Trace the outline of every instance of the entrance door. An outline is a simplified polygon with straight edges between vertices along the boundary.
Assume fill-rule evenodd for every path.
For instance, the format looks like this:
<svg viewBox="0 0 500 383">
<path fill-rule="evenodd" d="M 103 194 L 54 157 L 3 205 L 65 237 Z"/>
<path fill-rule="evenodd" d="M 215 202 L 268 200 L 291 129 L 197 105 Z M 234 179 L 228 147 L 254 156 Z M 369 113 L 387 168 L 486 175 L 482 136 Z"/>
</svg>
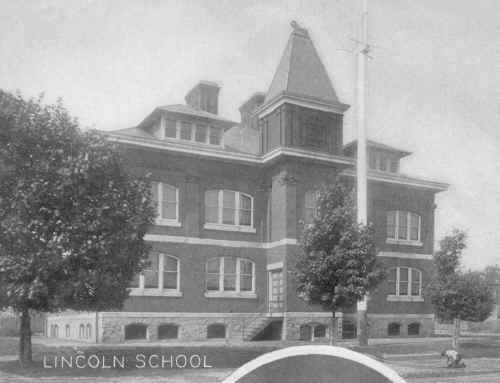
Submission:
<svg viewBox="0 0 500 383">
<path fill-rule="evenodd" d="M 269 271 L 269 312 L 273 313 L 282 312 L 284 307 L 284 288 L 283 271 L 284 270 L 280 269 Z"/>
</svg>

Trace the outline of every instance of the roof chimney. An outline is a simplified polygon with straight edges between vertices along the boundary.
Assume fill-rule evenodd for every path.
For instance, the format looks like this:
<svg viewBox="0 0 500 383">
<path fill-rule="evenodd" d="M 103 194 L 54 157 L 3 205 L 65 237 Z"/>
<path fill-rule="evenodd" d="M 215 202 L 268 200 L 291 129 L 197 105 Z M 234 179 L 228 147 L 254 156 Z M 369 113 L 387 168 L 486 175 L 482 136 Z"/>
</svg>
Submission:
<svg viewBox="0 0 500 383">
<path fill-rule="evenodd" d="M 263 104 L 266 96 L 264 92 L 256 92 L 246 101 L 241 105 L 239 109 L 241 116 L 241 121 L 242 125 L 258 129 L 258 124 L 256 124 L 257 120 L 252 121 L 253 113 L 257 108 Z"/>
<path fill-rule="evenodd" d="M 215 82 L 205 81 L 200 81 L 197 85 L 190 90 L 185 97 L 185 100 L 188 105 L 196 109 L 205 111 L 214 114 L 218 114 L 218 96 L 220 88 Z"/>
</svg>

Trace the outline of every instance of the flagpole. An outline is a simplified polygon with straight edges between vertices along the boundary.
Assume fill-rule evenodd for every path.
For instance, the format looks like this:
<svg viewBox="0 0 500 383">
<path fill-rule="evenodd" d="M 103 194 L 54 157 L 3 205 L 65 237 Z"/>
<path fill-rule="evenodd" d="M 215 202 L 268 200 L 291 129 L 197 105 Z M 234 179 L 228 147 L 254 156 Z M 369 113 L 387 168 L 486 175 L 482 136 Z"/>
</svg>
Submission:
<svg viewBox="0 0 500 383">
<path fill-rule="evenodd" d="M 365 76 L 367 57 L 369 50 L 369 46 L 367 41 L 368 17 L 368 0 L 363 0 L 360 43 L 358 48 L 357 55 L 356 115 L 357 129 L 357 164 L 356 168 L 357 196 L 357 222 L 363 225 L 367 225 L 367 166 L 366 143 L 365 97 Z M 358 320 L 358 341 L 360 345 L 367 345 L 368 341 L 367 322 L 367 298 L 366 296 L 357 304 Z"/>
</svg>

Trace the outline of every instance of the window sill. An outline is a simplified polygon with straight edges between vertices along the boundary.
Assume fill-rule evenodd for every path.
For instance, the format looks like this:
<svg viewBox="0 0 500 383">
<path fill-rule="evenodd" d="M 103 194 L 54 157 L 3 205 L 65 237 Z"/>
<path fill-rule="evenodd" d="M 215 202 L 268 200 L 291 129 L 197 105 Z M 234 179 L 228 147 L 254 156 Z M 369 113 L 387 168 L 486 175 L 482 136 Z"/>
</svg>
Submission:
<svg viewBox="0 0 500 383">
<path fill-rule="evenodd" d="M 173 220 L 163 219 L 156 219 L 155 221 L 155 225 L 162 226 L 168 226 L 177 227 L 181 227 L 181 222 Z"/>
<path fill-rule="evenodd" d="M 247 299 L 257 299 L 257 295 L 255 293 L 251 292 L 224 292 L 212 291 L 210 292 L 206 292 L 205 291 L 204 296 L 208 298 L 228 298 Z"/>
<path fill-rule="evenodd" d="M 183 293 L 179 291 L 173 291 L 154 289 L 131 288 L 130 291 L 130 296 L 152 296 L 173 297 L 182 297 Z"/>
<path fill-rule="evenodd" d="M 423 246 L 423 243 L 420 241 L 403 240 L 399 239 L 386 239 L 386 243 L 389 244 L 403 245 L 412 246 L 417 246 L 415 247 Z"/>
<path fill-rule="evenodd" d="M 254 227 L 238 225 L 232 225 L 213 223 L 205 223 L 204 228 L 204 229 L 209 230 L 217 230 L 226 231 L 239 232 L 252 233 L 256 233 L 256 229 Z"/>
<path fill-rule="evenodd" d="M 222 142 L 219 144 L 212 144 L 208 142 L 204 142 L 198 141 L 194 139 L 185 139 L 174 137 L 165 136 L 160 138 L 162 139 L 162 140 L 174 143 L 193 145 L 193 144 L 212 148 L 224 148 L 224 146 Z"/>
<path fill-rule="evenodd" d="M 421 296 L 402 296 L 392 295 L 388 295 L 387 297 L 387 301 L 396 302 L 424 302 L 424 298 Z"/>
</svg>

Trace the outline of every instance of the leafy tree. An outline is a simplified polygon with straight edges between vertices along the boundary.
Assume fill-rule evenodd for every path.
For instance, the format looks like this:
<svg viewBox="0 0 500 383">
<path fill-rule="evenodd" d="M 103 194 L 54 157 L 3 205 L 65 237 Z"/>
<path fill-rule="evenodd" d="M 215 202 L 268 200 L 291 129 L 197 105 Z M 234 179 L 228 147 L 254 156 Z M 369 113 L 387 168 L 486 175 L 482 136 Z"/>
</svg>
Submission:
<svg viewBox="0 0 500 383">
<path fill-rule="evenodd" d="M 337 183 L 323 188 L 318 195 L 316 216 L 312 225 L 305 227 L 301 242 L 302 251 L 299 255 L 294 271 L 297 282 L 299 294 L 312 303 L 320 304 L 326 309 L 332 312 L 331 342 L 333 343 L 335 324 L 335 312 L 350 307 L 376 287 L 385 278 L 385 271 L 376 256 L 377 252 L 373 237 L 373 227 L 358 225 L 355 218 L 355 211 L 352 193 L 342 183 Z"/>
<path fill-rule="evenodd" d="M 484 271 L 485 277 L 488 283 L 492 285 L 500 285 L 500 265 L 496 264 L 498 265 L 490 265 L 486 267 Z"/>
<path fill-rule="evenodd" d="M 122 153 L 97 132 L 82 132 L 61 104 L 44 105 L 41 97 L 37 100 L 27 100 L 0 90 L 0 157 L 3 161 L 0 188 L 0 307 L 13 307 L 20 315 L 20 362 L 31 362 L 30 311 L 53 312 L 65 309 L 84 310 L 98 310 L 119 309 L 128 294 L 127 287 L 135 274 L 141 270 L 147 261 L 148 246 L 143 238 L 154 217 L 148 180 L 133 177 L 126 172 Z"/>
<path fill-rule="evenodd" d="M 437 317 L 443 320 L 454 322 L 454 327 L 452 345 L 457 350 L 459 346 L 460 324 L 462 320 L 477 322 L 485 320 L 490 314 L 493 308 L 493 296 L 484 273 L 471 271 L 464 272 L 461 268 L 460 264 L 462 253 L 466 246 L 466 236 L 464 232 L 455 229 L 452 234 L 440 241 L 440 249 L 434 255 L 435 272 L 425 292 L 432 303 Z"/>
</svg>

